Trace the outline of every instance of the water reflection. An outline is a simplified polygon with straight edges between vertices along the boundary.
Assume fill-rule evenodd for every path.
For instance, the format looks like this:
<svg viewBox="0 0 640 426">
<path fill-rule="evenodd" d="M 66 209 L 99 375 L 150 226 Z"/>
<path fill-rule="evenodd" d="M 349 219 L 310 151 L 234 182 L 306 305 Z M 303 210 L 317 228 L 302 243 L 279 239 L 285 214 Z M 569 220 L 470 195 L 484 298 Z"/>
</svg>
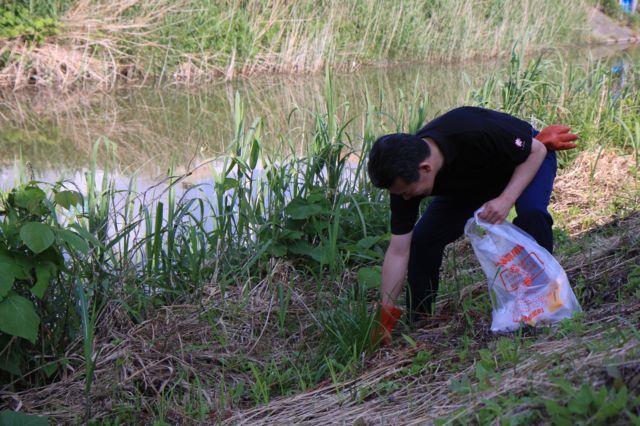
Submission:
<svg viewBox="0 0 640 426">
<path fill-rule="evenodd" d="M 311 134 L 313 123 L 310 111 L 321 109 L 325 101 L 325 84 L 323 76 L 295 77 L 272 76 L 204 87 L 190 88 L 175 86 L 136 89 L 122 88 L 112 93 L 88 92 L 64 94 L 39 92 L 0 93 L 0 186 L 6 188 L 20 158 L 31 164 L 37 178 L 48 180 L 52 177 L 71 176 L 88 166 L 94 141 L 103 136 L 114 142 L 119 170 L 124 177 L 135 172 L 150 179 L 166 175 L 169 166 L 175 166 L 177 171 L 188 169 L 198 162 L 227 152 L 233 139 L 234 127 L 234 98 L 237 91 L 245 106 L 244 117 L 250 122 L 256 117 L 264 117 L 263 141 L 274 144 L 266 149 L 277 149 L 282 137 L 303 146 Z M 406 65 L 334 76 L 334 91 L 337 95 L 336 104 L 349 105 L 348 110 L 342 108 L 342 119 L 364 115 L 367 97 L 391 117 L 396 116 L 402 100 L 411 101 L 417 97 L 428 95 L 428 116 L 433 115 L 465 102 L 469 88 L 479 86 L 486 77 L 507 67 L 507 61 L 498 60 L 470 65 Z M 579 59 L 567 59 L 565 54 L 549 54 L 550 60 L 579 61 L 591 60 L 612 54 L 612 48 L 575 53 Z M 361 134 L 362 120 L 356 120 L 348 131 L 354 138 Z"/>
</svg>

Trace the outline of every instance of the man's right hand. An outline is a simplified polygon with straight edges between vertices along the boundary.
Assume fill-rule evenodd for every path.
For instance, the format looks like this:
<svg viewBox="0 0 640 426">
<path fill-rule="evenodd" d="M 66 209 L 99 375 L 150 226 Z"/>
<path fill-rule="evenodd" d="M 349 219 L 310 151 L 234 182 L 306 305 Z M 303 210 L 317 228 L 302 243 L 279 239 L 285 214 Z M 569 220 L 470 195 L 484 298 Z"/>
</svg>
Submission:
<svg viewBox="0 0 640 426">
<path fill-rule="evenodd" d="M 550 125 L 541 130 L 535 138 L 544 144 L 548 151 L 553 151 L 564 150 L 576 148 L 577 145 L 570 142 L 577 140 L 578 136 L 569 132 L 570 128 L 566 126 L 558 125 Z"/>
<path fill-rule="evenodd" d="M 391 334 L 402 313 L 400 309 L 392 305 L 381 304 L 379 308 L 377 319 L 378 323 L 374 329 L 371 336 L 371 343 L 374 345 L 381 344 L 386 346 L 390 344 L 392 339 Z"/>
</svg>

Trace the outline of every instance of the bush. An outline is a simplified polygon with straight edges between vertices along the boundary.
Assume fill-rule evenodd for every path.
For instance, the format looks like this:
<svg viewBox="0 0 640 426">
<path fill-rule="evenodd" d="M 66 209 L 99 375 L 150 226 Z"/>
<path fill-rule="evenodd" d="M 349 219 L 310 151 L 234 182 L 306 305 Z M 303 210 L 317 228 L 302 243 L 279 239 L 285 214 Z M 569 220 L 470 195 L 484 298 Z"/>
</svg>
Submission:
<svg viewBox="0 0 640 426">
<path fill-rule="evenodd" d="M 21 377 L 27 371 L 42 368 L 45 378 L 52 376 L 58 368 L 57 356 L 63 353 L 69 342 L 76 337 L 79 321 L 77 310 L 77 299 L 72 288 L 78 277 L 74 265 L 90 251 L 88 239 L 79 234 L 82 230 L 76 225 L 65 227 L 58 223 L 56 206 L 68 209 L 82 201 L 80 195 L 74 191 L 56 190 L 52 199 L 47 198 L 46 193 L 33 182 L 0 195 L 0 323 L 0 382 L 7 383 L 12 376 Z"/>
</svg>

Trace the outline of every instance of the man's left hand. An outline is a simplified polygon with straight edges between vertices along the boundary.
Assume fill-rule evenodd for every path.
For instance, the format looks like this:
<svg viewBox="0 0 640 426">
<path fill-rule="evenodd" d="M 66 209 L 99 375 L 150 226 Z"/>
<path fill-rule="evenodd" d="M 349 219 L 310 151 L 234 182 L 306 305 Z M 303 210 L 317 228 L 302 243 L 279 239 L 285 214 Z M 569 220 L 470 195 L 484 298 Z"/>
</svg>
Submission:
<svg viewBox="0 0 640 426">
<path fill-rule="evenodd" d="M 575 148 L 578 145 L 571 143 L 579 138 L 576 134 L 569 133 L 570 129 L 569 127 L 560 125 L 550 125 L 541 130 L 534 138 L 538 140 L 544 144 L 548 151 L 555 151 L 571 149 Z"/>
<path fill-rule="evenodd" d="M 508 200 L 503 197 L 498 197 L 485 203 L 482 210 L 478 215 L 479 218 L 483 220 L 492 224 L 500 224 L 505 220 L 509 213 L 513 204 L 510 200 Z"/>
</svg>

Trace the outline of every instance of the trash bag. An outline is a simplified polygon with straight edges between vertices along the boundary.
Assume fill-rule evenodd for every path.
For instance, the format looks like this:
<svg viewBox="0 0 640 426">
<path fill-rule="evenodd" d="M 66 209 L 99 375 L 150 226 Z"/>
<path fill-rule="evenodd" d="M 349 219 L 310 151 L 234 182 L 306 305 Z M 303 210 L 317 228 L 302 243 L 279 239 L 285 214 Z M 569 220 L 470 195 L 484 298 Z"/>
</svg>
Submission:
<svg viewBox="0 0 640 426">
<path fill-rule="evenodd" d="M 576 312 L 580 312 L 581 308 L 571 288 L 565 272 L 555 258 L 529 235 L 511 223 L 493 224 L 484 221 L 478 217 L 479 209 L 466 223 L 464 232 L 469 239 L 476 255 L 488 279 L 489 291 L 493 309 L 491 331 L 496 332 L 516 331 L 522 324 L 534 326 L 540 324 L 550 324 L 572 316 Z"/>
</svg>

